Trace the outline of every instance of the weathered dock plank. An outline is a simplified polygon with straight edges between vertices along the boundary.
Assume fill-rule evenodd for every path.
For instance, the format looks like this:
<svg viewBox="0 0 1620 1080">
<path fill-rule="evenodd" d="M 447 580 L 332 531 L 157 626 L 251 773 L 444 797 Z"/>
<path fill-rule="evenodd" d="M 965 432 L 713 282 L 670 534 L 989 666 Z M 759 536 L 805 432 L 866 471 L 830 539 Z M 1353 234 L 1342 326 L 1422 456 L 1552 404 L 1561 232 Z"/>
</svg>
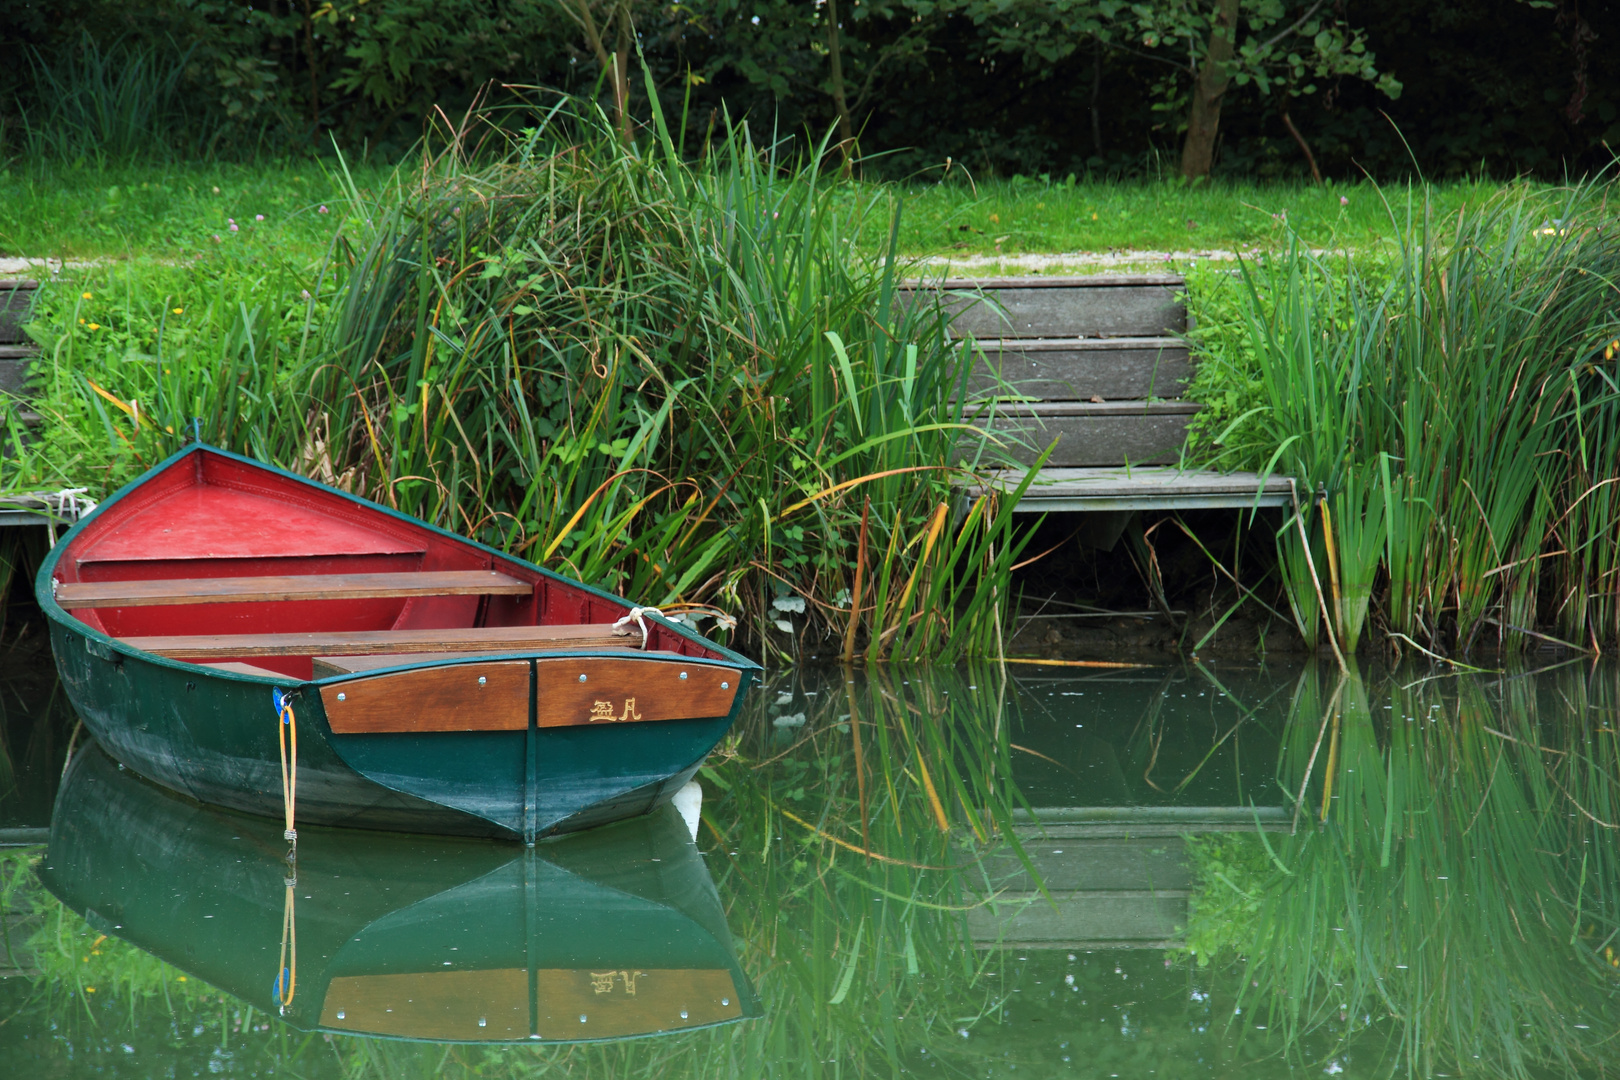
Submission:
<svg viewBox="0 0 1620 1080">
<path fill-rule="evenodd" d="M 1273 476 L 1263 479 L 1254 472 L 1218 473 L 1156 466 L 1137 468 L 1044 468 L 1016 509 L 1020 512 L 1117 511 L 1205 509 L 1291 506 L 1293 494 L 1288 478 Z M 1025 475 L 1025 470 L 1009 470 L 981 477 L 962 488 L 971 498 L 988 491 L 1007 491 L 1016 488 Z"/>
<path fill-rule="evenodd" d="M 20 344 L 28 341 L 21 326 L 28 318 L 39 283 L 33 280 L 0 279 L 0 344 Z"/>
<path fill-rule="evenodd" d="M 982 354 L 968 383 L 971 397 L 1012 394 L 1029 399 L 1089 401 L 1096 396 L 1105 400 L 1179 397 L 1192 370 L 1186 343 L 1173 337 L 1133 338 L 1001 339 L 978 343 Z"/>
<path fill-rule="evenodd" d="M 937 288 L 943 292 L 942 304 L 954 314 L 952 325 L 956 334 L 984 339 L 1073 337 L 1078 332 L 1101 337 L 1155 337 L 1175 334 L 1186 329 L 1186 308 L 1180 297 L 1184 279 L 1173 275 L 1097 275 L 1085 277 L 1043 277 L 984 279 L 950 279 L 937 283 L 917 283 L 917 288 Z"/>
<path fill-rule="evenodd" d="M 1047 460 L 1048 468 L 1169 464 L 1178 461 L 1190 422 L 1201 406 L 1185 401 L 1117 401 L 1101 403 L 1060 401 L 1002 405 L 980 412 L 974 421 L 1008 440 L 1008 453 L 1014 460 L 1031 465 L 1055 438 L 1058 443 Z"/>
</svg>

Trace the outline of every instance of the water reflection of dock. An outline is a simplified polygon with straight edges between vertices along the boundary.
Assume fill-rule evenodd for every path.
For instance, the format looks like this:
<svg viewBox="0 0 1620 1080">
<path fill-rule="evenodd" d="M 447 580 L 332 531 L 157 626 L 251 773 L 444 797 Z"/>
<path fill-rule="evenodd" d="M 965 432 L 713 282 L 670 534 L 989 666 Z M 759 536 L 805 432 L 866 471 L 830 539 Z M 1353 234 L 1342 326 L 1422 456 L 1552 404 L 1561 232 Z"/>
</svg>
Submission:
<svg viewBox="0 0 1620 1080">
<path fill-rule="evenodd" d="M 1278 807 L 1053 807 L 1017 815 L 1028 823 L 1016 826 L 1020 845 L 1047 892 L 1041 893 L 1027 867 L 1010 851 L 999 851 L 987 860 L 987 877 L 995 891 L 991 900 L 968 913 L 969 933 L 980 948 L 1053 949 L 1083 950 L 1170 947 L 1187 923 L 1187 905 L 1194 881 L 1183 838 L 1187 834 L 1256 830 L 1287 831 L 1286 813 Z"/>
</svg>

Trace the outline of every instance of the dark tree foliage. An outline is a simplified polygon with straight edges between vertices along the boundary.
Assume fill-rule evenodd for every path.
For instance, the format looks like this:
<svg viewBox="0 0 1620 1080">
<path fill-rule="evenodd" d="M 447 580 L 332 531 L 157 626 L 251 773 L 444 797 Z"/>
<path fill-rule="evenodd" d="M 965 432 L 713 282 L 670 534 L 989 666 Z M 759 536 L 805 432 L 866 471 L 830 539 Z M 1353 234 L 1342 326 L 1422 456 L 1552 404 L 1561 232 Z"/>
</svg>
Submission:
<svg viewBox="0 0 1620 1080">
<path fill-rule="evenodd" d="M 1180 157 L 1187 111 L 1176 103 L 1173 64 L 1114 23 L 1041 52 L 1008 47 L 1007 26 L 995 22 L 998 0 L 838 0 L 840 34 L 828 34 L 825 0 L 568 0 L 572 10 L 627 11 L 667 114 L 685 119 L 689 151 L 732 119 L 803 146 L 837 124 L 836 90 L 842 90 L 866 175 L 938 177 L 949 167 L 980 178 L 1019 174 L 1174 175 Z M 42 76 L 71 70 L 79 50 L 144 50 L 183 65 L 184 121 L 197 131 L 157 133 L 150 152 L 178 156 L 200 146 L 219 156 L 329 151 L 331 144 L 395 156 L 413 143 L 437 109 L 456 118 L 489 86 L 488 101 L 511 102 L 514 84 L 538 107 L 553 92 L 587 94 L 613 111 L 612 80 L 602 78 L 600 55 L 557 0 L 0 0 L 0 33 L 14 62 L 0 68 L 0 159 L 16 159 L 30 149 L 24 133 L 49 119 L 60 85 Z M 1560 176 L 1604 167 L 1620 137 L 1620 3 L 1579 0 L 1325 0 L 1334 18 L 1365 32 L 1365 47 L 1404 89 L 1395 100 L 1367 79 L 1350 76 L 1312 82 L 1308 92 L 1234 83 L 1225 96 L 1215 157 L 1215 174 L 1300 179 L 1311 175 L 1299 141 L 1309 146 L 1325 176 L 1396 178 L 1418 168 L 1434 179 L 1464 174 Z M 645 88 L 638 74 L 629 81 L 629 112 L 646 120 Z M 1043 5 L 1017 0 L 1005 18 L 1025 18 Z M 1278 0 L 1280 11 L 1313 11 L 1308 1 Z M 1050 0 L 1057 21 L 1081 0 Z M 830 47 L 839 49 L 841 84 L 831 78 Z"/>
</svg>

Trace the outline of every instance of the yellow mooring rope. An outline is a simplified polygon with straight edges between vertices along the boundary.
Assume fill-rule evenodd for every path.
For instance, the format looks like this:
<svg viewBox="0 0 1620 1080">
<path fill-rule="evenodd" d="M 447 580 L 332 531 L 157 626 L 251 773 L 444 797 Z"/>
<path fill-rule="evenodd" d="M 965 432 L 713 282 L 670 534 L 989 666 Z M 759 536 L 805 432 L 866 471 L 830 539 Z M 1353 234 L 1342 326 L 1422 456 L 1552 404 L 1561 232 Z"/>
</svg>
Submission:
<svg viewBox="0 0 1620 1080">
<path fill-rule="evenodd" d="M 285 826 L 284 838 L 294 846 L 290 858 L 296 858 L 297 833 L 295 827 L 296 775 L 297 741 L 295 717 L 292 706 L 293 693 L 273 688 L 273 700 L 278 716 L 278 739 L 280 754 Z M 291 745 L 290 756 L 288 746 L 289 740 Z"/>
<path fill-rule="evenodd" d="M 276 978 L 273 984 L 273 999 L 282 1015 L 292 1003 L 296 989 L 296 930 L 295 907 L 297 836 L 295 821 L 297 742 L 295 714 L 292 707 L 293 693 L 272 687 L 273 703 L 276 711 L 285 822 L 284 838 L 292 845 L 287 857 L 289 871 L 284 880 L 285 889 L 283 926 Z"/>
<path fill-rule="evenodd" d="M 296 935 L 295 902 L 296 874 L 294 873 L 285 878 L 284 917 L 280 952 L 276 979 L 273 984 L 273 1000 L 283 1016 L 292 1003 L 296 992 Z"/>
</svg>

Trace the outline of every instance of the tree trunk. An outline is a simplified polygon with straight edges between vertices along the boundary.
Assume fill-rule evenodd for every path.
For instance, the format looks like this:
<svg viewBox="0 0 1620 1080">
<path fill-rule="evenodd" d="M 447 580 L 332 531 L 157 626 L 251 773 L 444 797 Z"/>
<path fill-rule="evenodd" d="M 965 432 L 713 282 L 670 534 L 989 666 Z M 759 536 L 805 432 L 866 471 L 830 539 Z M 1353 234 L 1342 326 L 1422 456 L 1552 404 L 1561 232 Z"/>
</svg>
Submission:
<svg viewBox="0 0 1620 1080">
<path fill-rule="evenodd" d="M 847 104 L 841 60 L 841 44 L 837 0 L 827 0 L 828 28 L 831 92 L 838 115 L 839 133 L 844 172 L 846 176 L 850 173 L 853 144 L 852 122 Z"/>
<path fill-rule="evenodd" d="M 1100 158 L 1103 152 L 1099 105 L 1099 100 L 1102 77 L 1102 44 L 1100 40 L 1096 43 L 1094 50 L 1092 81 L 1090 105 L 1090 119 L 1094 155 Z"/>
<path fill-rule="evenodd" d="M 1222 99 L 1231 79 L 1224 65 L 1233 57 L 1240 0 L 1219 0 L 1216 16 L 1211 28 L 1206 55 L 1192 89 L 1187 131 L 1181 166 L 1182 175 L 1191 181 L 1207 177 L 1211 169 L 1218 130 Z"/>
<path fill-rule="evenodd" d="M 311 109 L 312 129 L 318 130 L 320 119 L 320 86 L 318 60 L 313 40 L 313 14 L 311 10 L 311 0 L 304 0 L 304 41 L 306 57 L 309 70 L 311 89 Z"/>
</svg>

